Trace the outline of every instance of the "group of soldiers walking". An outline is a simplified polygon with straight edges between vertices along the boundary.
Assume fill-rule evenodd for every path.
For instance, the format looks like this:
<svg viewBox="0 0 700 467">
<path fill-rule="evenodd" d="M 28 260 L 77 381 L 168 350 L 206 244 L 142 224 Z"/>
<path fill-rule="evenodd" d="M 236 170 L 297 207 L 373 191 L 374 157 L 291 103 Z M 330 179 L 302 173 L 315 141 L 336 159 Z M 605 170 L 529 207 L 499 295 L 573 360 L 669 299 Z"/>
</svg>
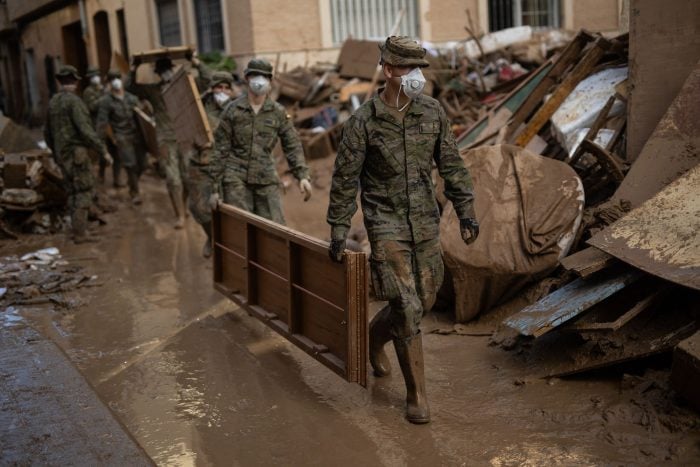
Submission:
<svg viewBox="0 0 700 467">
<path fill-rule="evenodd" d="M 476 241 L 480 228 L 475 216 L 471 178 L 461 158 L 446 113 L 438 101 L 422 94 L 425 82 L 421 69 L 428 66 L 423 48 L 410 38 L 391 36 L 380 47 L 380 64 L 387 84 L 361 106 L 345 124 L 335 163 L 327 217 L 331 230 L 329 257 L 342 263 L 351 219 L 356 211 L 358 189 L 371 248 L 370 264 L 373 290 L 377 298 L 389 302 L 370 322 L 369 348 L 371 364 L 378 378 L 392 373 L 384 347 L 392 340 L 406 385 L 406 418 L 413 423 L 426 423 L 430 420 L 423 366 L 422 342 L 419 325 L 423 314 L 432 307 L 444 277 L 439 234 L 439 213 L 431 173 L 435 166 L 445 182 L 445 192 L 459 218 L 462 237 L 466 245 Z M 140 98 L 149 102 L 153 109 L 167 186 L 176 216 L 175 228 L 183 227 L 185 198 L 189 193 L 189 208 L 208 236 L 202 254 L 211 255 L 211 211 L 222 200 L 279 223 L 284 223 L 279 187 L 280 183 L 271 150 L 280 139 L 291 171 L 306 201 L 313 191 L 300 140 L 285 109 L 269 97 L 273 68 L 266 60 L 252 59 L 244 72 L 246 92 L 234 99 L 232 76 L 227 73 L 212 73 L 194 58 L 192 65 L 199 70 L 200 87 L 207 88 L 202 100 L 215 135 L 213 147 L 195 147 L 187 155 L 182 152 L 163 101 L 162 88 L 173 78 L 173 62 L 163 58 L 154 63 L 159 84 L 136 84 L 136 60 L 125 86 L 135 94 L 123 92 L 120 77 L 111 77 L 109 95 L 98 99 L 96 122 L 100 137 L 93 129 L 87 108 L 73 92 L 79 77 L 72 67 L 63 67 L 57 76 L 62 90 L 51 100 L 46 130 L 48 143 L 65 174 L 70 195 L 75 241 L 84 240 L 85 212 L 91 201 L 92 182 L 88 150 L 95 150 L 107 162 L 112 161 L 105 142 L 105 128 L 109 124 L 119 160 L 127 172 L 132 200 L 138 204 L 138 176 L 141 170 L 132 113 Z"/>
</svg>

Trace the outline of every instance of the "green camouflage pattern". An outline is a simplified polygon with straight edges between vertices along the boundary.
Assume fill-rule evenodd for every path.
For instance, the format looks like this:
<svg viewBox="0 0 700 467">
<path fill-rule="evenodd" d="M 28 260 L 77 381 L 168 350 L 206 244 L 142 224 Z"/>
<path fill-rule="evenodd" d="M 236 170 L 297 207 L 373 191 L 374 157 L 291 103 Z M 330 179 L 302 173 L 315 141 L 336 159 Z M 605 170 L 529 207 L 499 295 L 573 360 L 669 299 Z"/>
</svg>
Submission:
<svg viewBox="0 0 700 467">
<path fill-rule="evenodd" d="M 235 182 L 236 177 L 247 185 L 278 185 L 280 181 L 272 151 L 279 138 L 291 171 L 296 178 L 300 180 L 309 177 L 309 171 L 304 158 L 302 146 L 292 122 L 284 107 L 273 101 L 268 96 L 257 115 L 253 110 L 246 94 L 229 104 L 221 115 L 219 126 L 215 133 L 215 147 L 211 163 L 211 172 L 214 182 Z"/>
<path fill-rule="evenodd" d="M 403 122 L 398 121 L 379 97 L 375 96 L 361 106 L 345 124 L 334 168 L 327 219 L 333 240 L 346 239 L 352 217 L 357 209 L 357 192 L 361 185 L 361 202 L 365 225 L 371 242 L 379 240 L 397 240 L 418 242 L 438 238 L 440 217 L 431 174 L 434 163 L 445 182 L 445 194 L 452 203 L 459 218 L 474 217 L 472 179 L 460 156 L 450 124 L 442 107 L 435 99 L 423 95 L 414 99 L 406 111 Z"/>
<path fill-rule="evenodd" d="M 107 151 L 104 143 L 99 137 L 94 129 L 87 107 L 80 98 L 74 93 L 63 90 L 52 97 L 49 103 L 48 113 L 44 130 L 44 137 L 48 146 L 52 151 L 56 160 L 60 164 L 63 158 L 71 157 L 73 150 L 78 147 L 93 149 L 102 155 Z"/>
<path fill-rule="evenodd" d="M 111 126 L 116 145 L 116 147 L 121 165 L 128 169 L 136 166 L 137 162 L 137 145 L 139 135 L 135 118 L 134 107 L 139 106 L 139 101 L 137 97 L 131 93 L 125 92 L 122 99 L 111 93 L 106 95 L 100 100 L 97 119 L 97 127 L 98 131 L 103 138 L 107 138 L 106 131 L 107 125 Z"/>
<path fill-rule="evenodd" d="M 176 141 L 175 130 L 174 132 L 173 123 L 168 113 L 162 94 L 162 90 L 166 83 L 161 82 L 157 83 L 137 83 L 135 77 L 135 71 L 132 70 L 128 76 L 125 85 L 125 89 L 139 98 L 147 100 L 152 105 L 156 126 L 158 144 Z"/>
<path fill-rule="evenodd" d="M 370 264 L 372 286 L 376 299 L 389 302 L 388 318 L 391 326 L 392 337 L 400 339 L 417 335 L 424 311 L 432 309 L 444 278 L 444 270 L 439 239 L 434 238 L 417 243 L 397 240 L 378 240 L 373 242 Z"/>
<path fill-rule="evenodd" d="M 243 184 L 240 180 L 232 182 L 224 182 L 223 187 L 222 185 L 224 202 L 238 207 L 279 224 L 284 225 L 285 221 L 283 213 L 279 185 L 259 185 Z"/>
<path fill-rule="evenodd" d="M 86 87 L 83 91 L 82 98 L 87 107 L 93 122 L 96 122 L 99 108 L 99 102 L 105 95 L 103 88 L 99 85 L 91 83 L 90 85 Z"/>
</svg>

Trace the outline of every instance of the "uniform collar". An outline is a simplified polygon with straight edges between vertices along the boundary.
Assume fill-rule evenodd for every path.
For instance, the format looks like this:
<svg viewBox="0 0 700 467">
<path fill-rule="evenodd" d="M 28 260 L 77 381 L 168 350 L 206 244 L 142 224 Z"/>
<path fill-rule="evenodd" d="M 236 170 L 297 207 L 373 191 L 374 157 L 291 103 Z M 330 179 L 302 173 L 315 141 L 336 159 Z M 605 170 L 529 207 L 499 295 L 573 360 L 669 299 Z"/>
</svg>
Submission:
<svg viewBox="0 0 700 467">
<path fill-rule="evenodd" d="M 252 111 L 252 107 L 249 101 L 247 93 L 239 99 L 239 101 L 237 104 L 238 107 L 244 109 Z M 274 103 L 268 94 L 260 110 L 268 111 L 274 109 Z"/>
<path fill-rule="evenodd" d="M 381 89 L 373 96 L 372 101 L 375 111 L 375 115 L 379 118 L 395 124 L 399 124 L 398 123 L 386 104 L 383 101 L 379 95 L 382 89 Z M 412 100 L 406 112 L 405 116 L 414 115 L 422 115 L 424 112 L 423 96 L 422 95 Z"/>
</svg>

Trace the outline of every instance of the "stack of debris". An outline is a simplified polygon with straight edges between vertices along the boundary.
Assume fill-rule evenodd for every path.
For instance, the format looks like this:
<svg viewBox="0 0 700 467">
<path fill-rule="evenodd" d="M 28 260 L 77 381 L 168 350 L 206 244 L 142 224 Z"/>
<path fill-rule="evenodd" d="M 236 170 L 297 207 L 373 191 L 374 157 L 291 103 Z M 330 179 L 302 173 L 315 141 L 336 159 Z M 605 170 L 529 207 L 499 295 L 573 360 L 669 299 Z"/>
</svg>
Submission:
<svg viewBox="0 0 700 467">
<path fill-rule="evenodd" d="M 13 306 L 51 304 L 64 308 L 77 306 L 76 299 L 68 299 L 64 293 L 81 288 L 101 285 L 97 280 L 97 276 L 85 274 L 82 266 L 71 266 L 61 255 L 57 248 L 51 247 L 26 254 L 20 257 L 16 256 L 0 258 L 0 308 L 10 313 Z"/>
</svg>

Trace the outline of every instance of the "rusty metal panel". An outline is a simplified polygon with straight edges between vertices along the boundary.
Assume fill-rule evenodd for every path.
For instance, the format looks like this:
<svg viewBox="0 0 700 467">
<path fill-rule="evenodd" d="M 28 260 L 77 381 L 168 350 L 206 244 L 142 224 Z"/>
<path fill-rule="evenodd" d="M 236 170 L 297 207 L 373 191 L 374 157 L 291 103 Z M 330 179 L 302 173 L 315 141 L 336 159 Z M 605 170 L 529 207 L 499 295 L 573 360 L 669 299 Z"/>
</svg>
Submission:
<svg viewBox="0 0 700 467">
<path fill-rule="evenodd" d="M 178 142 L 185 154 L 194 148 L 209 147 L 213 142 L 213 135 L 206 112 L 203 105 L 194 79 L 184 68 L 180 68 L 171 81 L 162 91 L 163 99 L 172 122 Z"/>
<path fill-rule="evenodd" d="M 365 253 L 346 251 L 343 264 L 333 263 L 327 256 L 327 243 L 223 203 L 213 214 L 214 257 L 214 282 L 215 288 L 320 362 L 350 382 L 367 386 L 367 347 L 368 259 Z"/>
<path fill-rule="evenodd" d="M 507 326 L 518 331 L 521 335 L 538 337 L 565 323 L 639 279 L 643 274 L 635 269 L 622 273 L 611 271 L 589 280 L 577 279 L 556 291 L 508 318 L 503 322 Z"/>
<path fill-rule="evenodd" d="M 644 271 L 675 283 L 700 290 L 700 210 L 700 165 L 697 165 L 683 176 L 669 185 L 659 193 L 589 240 L 588 243 Z"/>
</svg>

